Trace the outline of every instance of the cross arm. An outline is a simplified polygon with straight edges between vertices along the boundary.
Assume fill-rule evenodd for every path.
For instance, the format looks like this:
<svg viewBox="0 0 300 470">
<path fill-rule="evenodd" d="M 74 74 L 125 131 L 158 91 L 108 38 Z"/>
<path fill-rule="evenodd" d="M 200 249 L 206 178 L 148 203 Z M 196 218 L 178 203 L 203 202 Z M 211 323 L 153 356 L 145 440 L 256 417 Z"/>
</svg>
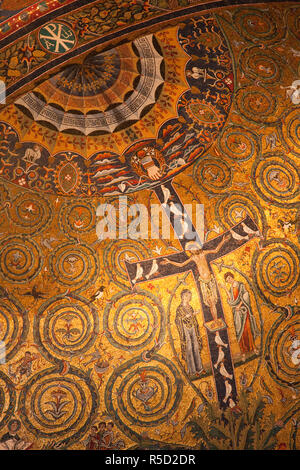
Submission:
<svg viewBox="0 0 300 470">
<path fill-rule="evenodd" d="M 209 257 L 209 261 L 213 261 L 213 260 L 226 255 L 234 251 L 249 242 L 253 238 L 262 238 L 262 235 L 257 225 L 250 216 L 246 216 L 244 219 L 235 226 L 223 233 L 223 234 L 204 244 L 203 248 Z"/>
<path fill-rule="evenodd" d="M 125 260 L 125 264 L 128 276 L 132 285 L 133 286 L 139 283 L 156 279 L 160 279 L 167 276 L 181 273 L 187 271 L 186 266 L 190 264 L 192 269 L 194 264 L 192 260 L 188 257 L 186 253 L 182 251 L 175 254 L 149 259 L 139 261 L 131 263 Z"/>
</svg>

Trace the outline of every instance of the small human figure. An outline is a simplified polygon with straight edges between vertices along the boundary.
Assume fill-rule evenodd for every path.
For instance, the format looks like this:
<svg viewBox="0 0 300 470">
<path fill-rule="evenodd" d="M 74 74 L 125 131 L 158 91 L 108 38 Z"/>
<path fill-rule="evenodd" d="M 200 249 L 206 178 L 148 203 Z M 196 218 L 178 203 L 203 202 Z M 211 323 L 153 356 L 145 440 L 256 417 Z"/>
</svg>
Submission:
<svg viewBox="0 0 300 470">
<path fill-rule="evenodd" d="M 9 440 L 12 439 L 17 440 L 15 441 L 20 441 L 21 439 L 17 433 L 21 426 L 21 422 L 20 421 L 16 419 L 12 419 L 8 424 L 8 432 L 3 435 L 0 439 L 0 442 L 4 442 Z"/>
<path fill-rule="evenodd" d="M 11 364 L 9 368 L 10 370 L 10 375 L 14 377 L 17 381 L 21 380 L 23 376 L 29 377 L 31 375 L 32 371 L 32 364 L 34 360 L 38 359 L 39 356 L 37 354 L 33 354 L 29 351 L 26 351 L 24 356 L 17 361 L 13 364 Z M 12 366 L 16 365 L 19 364 L 15 371 L 16 372 L 12 372 Z"/>
<path fill-rule="evenodd" d="M 106 423 L 103 421 L 99 423 L 98 428 L 97 438 L 98 440 L 98 449 L 100 450 L 104 450 L 105 446 L 105 442 L 103 440 L 104 435 L 106 431 Z"/>
<path fill-rule="evenodd" d="M 97 426 L 93 425 L 91 428 L 91 431 L 87 441 L 86 448 L 86 450 L 97 450 L 99 449 L 99 445 L 98 432 Z"/>
<path fill-rule="evenodd" d="M 104 433 L 103 434 L 101 448 L 101 450 L 109 450 L 114 448 L 114 442 L 115 438 L 113 429 L 114 425 L 114 423 L 112 422 L 108 422 L 106 426 L 106 429 Z"/>
<path fill-rule="evenodd" d="M 19 435 L 18 432 L 21 427 L 21 422 L 17 419 L 12 419 L 8 424 L 8 432 L 3 435 L 0 439 L 0 450 L 26 450 L 31 447 L 33 443 L 24 441 Z"/>
</svg>

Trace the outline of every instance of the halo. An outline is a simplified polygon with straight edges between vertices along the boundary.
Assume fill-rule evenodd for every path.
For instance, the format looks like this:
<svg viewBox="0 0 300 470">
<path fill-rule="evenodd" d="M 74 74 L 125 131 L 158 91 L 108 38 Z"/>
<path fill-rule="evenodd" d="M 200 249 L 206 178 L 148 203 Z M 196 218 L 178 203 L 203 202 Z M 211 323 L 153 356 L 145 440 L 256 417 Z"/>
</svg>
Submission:
<svg viewBox="0 0 300 470">
<path fill-rule="evenodd" d="M 188 242 L 185 246 L 185 251 L 201 250 L 202 249 L 202 245 L 200 245 L 200 243 L 193 241 Z"/>
</svg>

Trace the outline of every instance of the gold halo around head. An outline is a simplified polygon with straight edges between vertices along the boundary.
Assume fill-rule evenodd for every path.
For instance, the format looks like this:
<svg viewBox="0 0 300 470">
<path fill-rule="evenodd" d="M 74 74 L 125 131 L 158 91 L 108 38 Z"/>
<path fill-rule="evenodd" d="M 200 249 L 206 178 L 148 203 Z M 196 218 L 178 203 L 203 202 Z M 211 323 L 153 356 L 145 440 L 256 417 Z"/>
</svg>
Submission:
<svg viewBox="0 0 300 470">
<path fill-rule="evenodd" d="M 185 246 L 185 251 L 190 251 L 201 250 L 202 248 L 202 247 L 199 242 L 193 241 L 188 242 Z"/>
</svg>

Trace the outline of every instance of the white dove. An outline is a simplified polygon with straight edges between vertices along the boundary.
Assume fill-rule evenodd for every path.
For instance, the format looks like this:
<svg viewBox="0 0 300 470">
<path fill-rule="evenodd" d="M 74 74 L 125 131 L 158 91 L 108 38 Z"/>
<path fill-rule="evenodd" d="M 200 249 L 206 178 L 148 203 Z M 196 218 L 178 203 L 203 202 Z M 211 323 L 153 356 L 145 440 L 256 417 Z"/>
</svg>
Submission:
<svg viewBox="0 0 300 470">
<path fill-rule="evenodd" d="M 235 214 L 235 218 L 243 218 L 244 216 L 244 209 L 238 210 L 239 209 L 235 209 L 234 216 Z"/>
<path fill-rule="evenodd" d="M 224 403 L 226 403 L 232 391 L 232 387 L 230 383 L 227 381 L 229 380 L 225 380 L 225 396 L 223 400 Z"/>
<path fill-rule="evenodd" d="M 226 347 L 227 349 L 228 345 L 229 344 L 225 344 L 221 338 L 218 330 L 215 335 L 215 341 L 217 345 Z"/>
<path fill-rule="evenodd" d="M 261 235 L 259 230 L 255 231 L 250 228 L 244 223 L 241 224 L 244 231 L 245 232 L 250 235 L 250 234 L 253 235 L 259 236 Z"/>
<path fill-rule="evenodd" d="M 179 221 L 180 225 L 180 233 L 179 238 L 183 238 L 185 234 L 189 232 L 189 224 L 186 219 L 187 215 L 186 212 L 182 211 L 181 208 L 176 205 L 171 201 L 170 204 L 170 211 L 176 216 L 180 217 Z M 178 227 L 178 223 L 176 219 L 175 220 L 175 226 Z"/>
<path fill-rule="evenodd" d="M 189 225 L 187 221 L 186 220 L 182 220 L 180 221 L 181 227 L 181 234 L 179 236 L 180 240 L 181 239 L 183 238 L 185 234 L 189 232 Z"/>
<path fill-rule="evenodd" d="M 245 236 L 242 236 L 232 230 L 230 230 L 230 233 L 233 238 L 239 241 L 245 240 L 249 240 L 249 235 Z"/>
<path fill-rule="evenodd" d="M 168 188 L 163 185 L 161 185 L 162 193 L 163 191 L 164 200 L 162 204 L 166 204 L 168 201 L 171 195 L 170 190 Z"/>
<path fill-rule="evenodd" d="M 218 365 L 222 362 L 225 356 L 224 352 L 221 346 L 219 348 L 219 352 L 217 361 L 215 365 L 214 366 L 217 370 Z"/>
<path fill-rule="evenodd" d="M 232 374 L 229 374 L 225 367 L 223 362 L 222 362 L 219 370 L 221 374 L 222 375 L 227 378 L 231 380 L 232 380 L 233 376 Z"/>
<path fill-rule="evenodd" d="M 236 405 L 236 404 L 232 398 L 229 398 L 229 403 L 228 401 L 229 405 L 230 408 L 234 408 Z"/>
<path fill-rule="evenodd" d="M 153 260 L 152 265 L 150 272 L 146 275 L 145 274 L 146 279 L 148 279 L 155 274 L 158 270 L 158 265 L 156 260 Z"/>
<path fill-rule="evenodd" d="M 128 253 L 125 253 L 124 259 L 128 262 L 130 263 L 132 259 L 133 261 L 135 259 L 135 257 L 129 256 Z"/>
<path fill-rule="evenodd" d="M 156 245 L 153 251 L 159 255 L 161 254 L 162 247 L 159 247 Z"/>
<path fill-rule="evenodd" d="M 181 217 L 185 214 L 184 213 L 181 209 L 180 205 L 178 204 L 174 204 L 174 203 L 172 200 L 170 203 L 170 211 L 174 214 Z"/>
<path fill-rule="evenodd" d="M 132 281 L 133 284 L 135 284 L 137 280 L 143 277 L 143 267 L 139 264 L 141 263 L 137 263 L 137 267 L 136 276 Z"/>
<path fill-rule="evenodd" d="M 291 100 L 293 104 L 297 105 L 300 104 L 300 80 L 295 80 L 292 84 L 287 91 L 287 93 Z"/>
<path fill-rule="evenodd" d="M 51 238 L 46 239 L 48 238 L 42 240 L 42 244 L 47 248 L 50 250 L 52 250 L 52 248 L 51 243 L 55 241 L 57 241 L 59 240 L 53 237 L 49 237 Z"/>
</svg>

